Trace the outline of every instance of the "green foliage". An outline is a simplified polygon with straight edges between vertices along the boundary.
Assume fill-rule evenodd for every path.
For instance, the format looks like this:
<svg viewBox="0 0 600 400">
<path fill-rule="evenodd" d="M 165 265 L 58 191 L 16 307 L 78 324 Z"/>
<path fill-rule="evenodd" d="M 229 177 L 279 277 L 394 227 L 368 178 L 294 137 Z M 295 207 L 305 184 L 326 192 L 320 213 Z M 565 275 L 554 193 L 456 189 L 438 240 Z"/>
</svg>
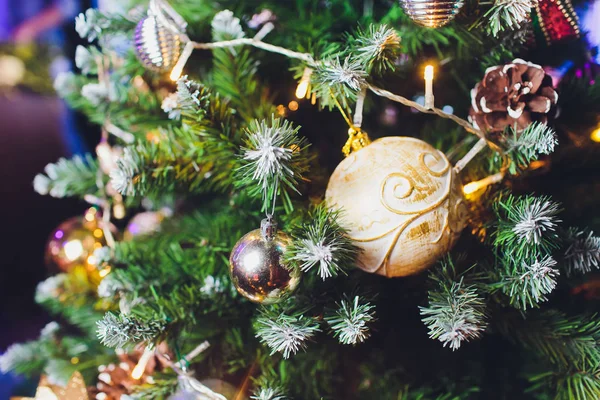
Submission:
<svg viewBox="0 0 600 400">
<path fill-rule="evenodd" d="M 559 205 L 546 196 L 537 197 L 533 196 L 518 197 L 511 195 L 498 197 L 493 208 L 497 218 L 497 230 L 493 233 L 494 245 L 501 250 L 503 255 L 508 256 L 504 259 L 509 263 L 534 262 L 540 256 L 548 255 L 558 247 L 559 238 L 557 232 L 557 225 L 560 221 L 557 217 L 560 210 Z"/>
<path fill-rule="evenodd" d="M 294 239 L 285 256 L 286 260 L 295 268 L 299 268 L 304 272 L 310 272 L 324 279 L 337 275 L 339 271 L 344 271 L 353 266 L 358 250 L 356 246 L 347 236 L 347 230 L 338 224 L 342 217 L 342 211 L 329 209 L 322 203 L 307 215 L 308 222 L 294 229 L 292 234 Z"/>
<path fill-rule="evenodd" d="M 252 57 L 250 49 L 246 47 L 213 49 L 213 67 L 211 77 L 214 90 L 229 100 L 231 105 L 243 120 L 247 123 L 256 118 L 267 118 L 275 111 L 265 89 L 258 80 L 257 75 L 258 62 Z M 222 11 L 213 20 L 212 26 L 213 40 L 218 41 L 237 39 L 245 36 L 240 25 L 239 19 L 234 17 L 229 11 Z"/>
<path fill-rule="evenodd" d="M 330 312 L 324 318 L 329 325 L 333 332 L 335 337 L 343 344 L 350 344 L 355 345 L 363 342 L 369 338 L 370 334 L 370 329 L 369 324 L 375 320 L 374 306 L 355 295 L 353 299 L 347 296 L 337 304 L 337 309 L 328 311 Z"/>
<path fill-rule="evenodd" d="M 384 25 L 370 25 L 368 30 L 363 30 L 359 28 L 354 35 L 350 36 L 348 40 L 349 48 L 348 52 L 353 54 L 356 60 L 360 62 L 363 70 L 370 74 L 373 73 L 378 75 L 387 70 L 395 70 L 394 64 L 400 53 L 400 38 L 395 30 Z"/>
<path fill-rule="evenodd" d="M 457 276 L 452 259 L 447 259 L 442 262 L 439 268 L 433 271 L 429 277 L 435 286 L 428 292 L 428 307 L 419 307 L 423 323 L 428 327 L 430 338 L 443 342 L 444 348 L 447 344 L 453 351 L 459 349 L 462 343 L 480 337 L 487 327 L 485 304 L 475 285 L 466 283 L 464 276 Z"/>
<path fill-rule="evenodd" d="M 505 133 L 505 156 L 509 158 L 508 171 L 514 175 L 521 171 L 529 165 L 533 161 L 538 159 L 539 155 L 544 154 L 548 155 L 554 151 L 554 147 L 558 144 L 556 136 L 552 128 L 548 127 L 546 124 L 534 122 L 527 127 L 523 132 L 517 133 L 513 128 L 509 128 L 509 133 Z"/>
<path fill-rule="evenodd" d="M 494 4 L 486 13 L 483 18 L 487 21 L 486 31 L 494 36 L 498 36 L 498 34 L 506 29 L 511 30 L 519 29 L 524 22 L 526 22 L 533 7 L 535 7 L 535 2 L 531 0 L 514 0 L 510 1 L 502 0 L 496 0 Z"/>
<path fill-rule="evenodd" d="M 299 193 L 298 186 L 308 168 L 310 158 L 307 153 L 308 144 L 305 138 L 298 135 L 299 127 L 293 127 L 289 121 L 277 118 L 273 115 L 270 121 L 256 120 L 249 124 L 245 141 L 245 145 L 242 149 L 241 165 L 236 171 L 236 187 L 248 187 L 249 193 L 253 196 L 261 196 L 263 205 L 262 210 L 268 212 L 275 207 L 276 197 L 281 196 L 284 206 L 288 210 L 293 209 L 289 194 L 290 190 Z"/>
<path fill-rule="evenodd" d="M 600 359 L 600 322 L 596 315 L 585 315 L 570 317 L 556 310 L 549 310 L 540 312 L 529 312 L 526 319 L 516 314 L 505 315 L 496 321 L 497 327 L 501 333 L 513 341 L 532 350 L 543 360 L 549 361 L 550 367 L 545 364 L 537 365 L 542 372 L 531 374 L 532 390 L 548 390 L 552 397 L 558 399 L 579 399 L 596 398 L 600 393 L 600 379 L 598 374 Z"/>
<path fill-rule="evenodd" d="M 92 194 L 97 195 L 100 190 L 98 187 L 102 187 L 105 183 L 104 178 L 99 171 L 99 164 L 89 153 L 84 156 L 75 156 L 71 159 L 61 158 L 55 163 L 48 164 L 45 168 L 45 174 L 38 174 L 34 179 L 33 185 L 36 192 L 43 195 L 47 194 L 59 198 L 75 196 L 82 197 L 88 194 Z"/>
<path fill-rule="evenodd" d="M 149 345 L 157 341 L 157 337 L 161 334 L 164 329 L 164 325 L 157 321 L 144 322 L 134 317 L 130 317 L 123 314 L 116 315 L 109 312 L 97 323 L 98 327 L 98 337 L 105 346 L 117 349 L 131 348 L 139 344 Z"/>
</svg>

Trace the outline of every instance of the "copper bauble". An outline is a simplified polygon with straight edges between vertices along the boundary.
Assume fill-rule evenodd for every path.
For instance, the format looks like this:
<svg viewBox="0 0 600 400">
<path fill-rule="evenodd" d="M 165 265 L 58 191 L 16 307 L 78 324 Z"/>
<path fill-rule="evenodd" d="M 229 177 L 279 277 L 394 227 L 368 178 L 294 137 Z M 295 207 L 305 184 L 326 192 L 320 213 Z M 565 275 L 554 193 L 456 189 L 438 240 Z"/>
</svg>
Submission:
<svg viewBox="0 0 600 400">
<path fill-rule="evenodd" d="M 134 39 L 136 55 L 146 68 L 160 72 L 166 72 L 171 70 L 174 66 L 179 58 L 181 51 L 181 44 L 180 37 L 160 22 L 159 18 L 152 14 L 150 14 L 141 20 L 136 26 Z"/>
<path fill-rule="evenodd" d="M 391 277 L 399 277 L 417 273 L 427 268 L 449 251 L 465 225 L 467 209 L 463 201 L 462 187 L 445 155 L 425 142 L 410 137 L 385 137 L 351 154 L 339 164 L 330 179 L 325 199 L 330 206 L 343 209 L 342 224 L 349 228 L 349 235 L 362 250 L 357 259 L 358 265 L 363 270 Z"/>
<path fill-rule="evenodd" d="M 234 285 L 240 294 L 252 301 L 257 303 L 272 304 L 282 300 L 285 295 L 295 289 L 299 283 L 301 275 L 300 271 L 288 267 L 283 260 L 283 256 L 292 239 L 286 234 L 280 231 L 265 232 L 263 220 L 263 228 L 254 230 L 248 233 L 237 242 L 230 255 L 230 274 Z"/>
<path fill-rule="evenodd" d="M 437 28 L 445 25 L 453 19 L 463 6 L 464 2 L 463 0 L 400 0 L 400 5 L 408 16 L 419 25 L 431 28 Z"/>
<path fill-rule="evenodd" d="M 83 216 L 71 218 L 61 224 L 52 232 L 46 247 L 46 262 L 51 267 L 57 268 L 64 272 L 68 272 L 77 267 L 84 267 L 88 272 L 93 280 L 99 280 L 98 272 L 95 260 L 93 254 L 95 250 L 106 245 L 105 233 L 103 229 L 104 223 L 101 218 L 100 212 L 94 208 L 89 208 Z M 109 226 L 111 233 L 116 234 L 117 230 L 111 223 Z"/>
</svg>

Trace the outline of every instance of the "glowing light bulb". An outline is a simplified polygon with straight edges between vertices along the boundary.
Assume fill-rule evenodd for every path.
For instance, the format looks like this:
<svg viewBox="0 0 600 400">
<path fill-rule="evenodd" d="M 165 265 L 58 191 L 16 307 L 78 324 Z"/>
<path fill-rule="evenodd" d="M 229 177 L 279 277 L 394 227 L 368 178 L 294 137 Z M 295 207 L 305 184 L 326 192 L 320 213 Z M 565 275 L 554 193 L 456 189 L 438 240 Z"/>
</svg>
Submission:
<svg viewBox="0 0 600 400">
<path fill-rule="evenodd" d="M 466 184 L 463 188 L 463 193 L 466 195 L 472 194 L 481 188 L 481 186 L 479 182 L 472 182 L 468 184 Z"/>
<path fill-rule="evenodd" d="M 433 80 L 434 74 L 434 69 L 432 65 L 428 65 L 425 67 L 424 78 L 427 80 Z"/>
<path fill-rule="evenodd" d="M 191 55 L 194 48 L 194 42 L 187 42 L 176 64 L 172 70 L 170 74 L 170 78 L 173 82 L 177 82 L 182 75 L 183 69 L 188 60 Z"/>
<path fill-rule="evenodd" d="M 434 108 L 434 98 L 432 85 L 434 74 L 434 69 L 432 65 L 426 65 L 424 74 L 425 82 L 425 101 L 424 106 L 429 109 Z"/>
<path fill-rule="evenodd" d="M 150 358 L 153 354 L 154 350 L 148 347 L 146 347 L 136 366 L 134 368 L 131 374 L 131 377 L 136 380 L 139 380 L 143 375 L 146 368 L 146 366 Z"/>
<path fill-rule="evenodd" d="M 306 67 L 304 70 L 303 74 L 299 83 L 296 90 L 295 94 L 298 99 L 301 99 L 307 96 L 309 89 L 310 81 L 310 77 L 312 73 L 312 69 Z"/>
<path fill-rule="evenodd" d="M 80 240 L 72 240 L 64 243 L 64 252 L 66 257 L 69 261 L 73 261 L 77 259 L 84 253 L 84 249 L 82 244 Z"/>
<path fill-rule="evenodd" d="M 599 127 L 593 131 L 590 136 L 591 140 L 595 142 L 600 142 L 600 127 Z"/>
</svg>

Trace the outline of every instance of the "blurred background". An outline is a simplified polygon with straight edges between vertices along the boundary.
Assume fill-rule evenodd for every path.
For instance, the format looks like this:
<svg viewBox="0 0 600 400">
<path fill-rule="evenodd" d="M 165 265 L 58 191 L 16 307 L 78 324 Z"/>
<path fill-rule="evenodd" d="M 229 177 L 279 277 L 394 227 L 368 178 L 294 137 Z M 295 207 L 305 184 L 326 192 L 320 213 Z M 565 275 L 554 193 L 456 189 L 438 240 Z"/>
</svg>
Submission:
<svg viewBox="0 0 600 400">
<path fill-rule="evenodd" d="M 51 318 L 33 301 L 36 284 L 52 273 L 44 266 L 44 252 L 49 233 L 61 222 L 86 209 L 85 204 L 66 199 L 55 199 L 50 196 L 40 196 L 33 191 L 32 182 L 35 175 L 43 170 L 45 165 L 60 158 L 84 153 L 95 146 L 100 136 L 99 127 L 90 124 L 80 115 L 69 110 L 54 93 L 53 80 L 58 74 L 72 69 L 75 50 L 78 44 L 84 44 L 74 28 L 74 16 L 90 7 L 118 12 L 123 3 L 116 0 L 0 0 L 0 176 L 2 180 L 0 218 L 3 226 L 0 243 L 2 258 L 0 273 L 0 354 L 13 342 L 35 339 L 41 329 Z M 600 0 L 593 7 L 579 14 L 583 30 L 590 31 L 589 40 L 596 44 L 600 43 Z M 19 377 L 0 374 L 0 400 L 7 399 L 17 385 L 32 385 Z"/>
<path fill-rule="evenodd" d="M 0 172 L 3 182 L 0 218 L 6 228 L 0 236 L 3 256 L 0 271 L 0 354 L 12 343 L 35 338 L 40 330 L 50 319 L 34 301 L 35 286 L 52 272 L 44 266 L 44 248 L 49 234 L 60 222 L 84 209 L 85 205 L 72 201 L 37 195 L 32 188 L 32 178 L 48 164 L 62 157 L 84 152 L 99 139 L 98 127 L 87 124 L 84 118 L 68 110 L 63 102 L 54 94 L 53 79 L 58 73 L 71 70 L 76 46 L 82 41 L 74 28 L 74 17 L 89 7 L 107 6 L 91 0 L 0 0 Z M 18 377 L 0 375 L 0 399 L 8 399 L 15 386 L 31 384 Z"/>
</svg>

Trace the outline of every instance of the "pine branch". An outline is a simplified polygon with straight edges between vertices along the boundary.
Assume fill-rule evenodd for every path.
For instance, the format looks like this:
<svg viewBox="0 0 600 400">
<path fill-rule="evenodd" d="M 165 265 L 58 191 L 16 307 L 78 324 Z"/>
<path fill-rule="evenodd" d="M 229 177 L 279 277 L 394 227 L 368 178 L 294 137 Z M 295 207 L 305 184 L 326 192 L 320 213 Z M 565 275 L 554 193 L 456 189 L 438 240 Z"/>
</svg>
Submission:
<svg viewBox="0 0 600 400">
<path fill-rule="evenodd" d="M 558 237 L 556 230 L 560 221 L 557 217 L 560 210 L 559 205 L 546 196 L 537 197 L 533 196 L 516 197 L 512 195 L 508 195 L 497 200 L 494 207 L 497 219 L 497 229 L 494 233 L 494 246 L 501 249 L 504 256 L 509 256 L 516 264 L 522 261 L 533 262 L 537 257 L 547 255 L 558 246 Z"/>
<path fill-rule="evenodd" d="M 463 277 L 455 277 L 454 267 L 451 260 L 443 261 L 438 271 L 433 271 L 430 277 L 436 286 L 429 291 L 428 300 L 429 306 L 420 308 L 423 323 L 428 327 L 430 338 L 438 340 L 443 343 L 444 347 L 448 345 L 453 350 L 457 350 L 463 342 L 479 338 L 487 327 L 485 311 L 485 304 L 474 285 L 466 285 Z"/>
<path fill-rule="evenodd" d="M 234 155 L 240 142 L 239 134 L 232 119 L 233 111 L 218 95 L 213 95 L 207 88 L 184 77 L 178 83 L 178 106 L 181 111 L 183 126 L 160 131 L 156 141 L 139 140 L 135 146 L 128 146 L 122 158 L 118 162 L 118 168 L 111 173 L 112 184 L 120 193 L 136 196 L 177 191 L 196 192 L 203 192 L 211 190 L 223 191 L 232 187 L 233 181 L 232 171 L 238 165 Z"/>
<path fill-rule="evenodd" d="M 366 83 L 367 72 L 365 70 L 362 62 L 347 56 L 341 61 L 340 59 L 343 55 L 338 54 L 318 64 L 311 77 L 311 82 L 312 90 L 319 102 L 320 107 L 332 109 L 339 104 L 344 110 L 348 110 L 351 102 L 356 99 L 357 94 Z"/>
<path fill-rule="evenodd" d="M 44 195 L 48 194 L 54 197 L 60 198 L 74 196 L 82 197 L 88 194 L 98 195 L 98 172 L 99 166 L 97 160 L 93 159 L 89 153 L 82 157 L 77 155 L 70 160 L 63 158 L 59 159 L 56 163 L 50 163 L 44 168 L 45 174 L 36 175 L 33 182 L 34 190 L 38 193 Z"/>
<path fill-rule="evenodd" d="M 495 37 L 497 37 L 500 32 L 506 29 L 511 30 L 515 30 L 520 28 L 522 24 L 528 20 L 532 8 L 536 6 L 537 0 L 496 0 L 493 6 L 488 10 L 484 16 L 487 20 L 486 31 Z"/>
<path fill-rule="evenodd" d="M 354 345 L 364 342 L 370 335 L 370 331 L 369 324 L 375 320 L 374 306 L 360 298 L 358 295 L 352 299 L 347 297 L 337 304 L 338 308 L 330 311 L 325 317 L 325 321 L 329 324 L 336 338 L 343 344 L 349 344 Z"/>
<path fill-rule="evenodd" d="M 569 228 L 564 236 L 564 247 L 567 247 L 564 254 L 565 268 L 568 276 L 577 273 L 584 274 L 596 269 L 600 268 L 600 237 L 594 236 L 593 231 L 587 229 L 579 230 L 576 228 Z"/>
<path fill-rule="evenodd" d="M 246 123 L 256 118 L 267 118 L 274 110 L 271 101 L 267 98 L 266 93 L 257 78 L 257 70 L 259 63 L 253 58 L 248 48 L 213 49 L 213 58 L 214 67 L 212 71 L 212 80 L 215 91 L 229 100 L 231 105 Z M 234 16 L 231 11 L 225 10 L 216 14 L 212 22 L 212 33 L 214 41 L 229 40 L 241 38 L 245 36 L 240 24 L 240 20 Z"/>
<path fill-rule="evenodd" d="M 256 336 L 260 341 L 271 349 L 271 355 L 280 352 L 286 360 L 292 355 L 294 355 L 300 350 L 305 350 L 307 346 L 307 342 L 320 330 L 317 323 L 313 318 L 300 315 L 290 316 L 282 313 L 276 316 L 265 314 L 257 319 L 256 324 Z"/>
<path fill-rule="evenodd" d="M 6 374 L 13 371 L 18 374 L 27 374 L 27 375 L 33 371 L 41 370 L 43 365 L 43 359 L 41 359 L 38 349 L 37 343 L 33 342 L 27 342 L 29 343 L 18 344 L 14 344 L 8 347 L 4 353 L 0 357 L 0 372 Z"/>
<path fill-rule="evenodd" d="M 60 315 L 70 323 L 76 326 L 92 336 L 95 331 L 96 322 L 101 318 L 102 314 L 95 307 L 96 297 L 94 286 L 89 282 L 87 273 L 84 267 L 76 267 L 68 274 L 59 274 L 48 278 L 37 285 L 35 296 L 35 301 L 47 309 L 53 314 Z"/>
<path fill-rule="evenodd" d="M 506 147 L 505 154 L 510 161 L 508 168 L 509 172 L 514 175 L 526 168 L 532 161 L 537 160 L 540 154 L 551 154 L 558 143 L 554 130 L 545 124 L 534 122 L 527 127 L 524 131 L 518 134 L 514 129 L 509 128 L 509 133 L 505 133 L 505 139 Z"/>
<path fill-rule="evenodd" d="M 303 272 L 315 271 L 323 280 L 337 275 L 339 271 L 343 271 L 353 266 L 358 249 L 347 236 L 347 231 L 336 222 L 341 218 L 341 211 L 329 210 L 323 203 L 307 216 L 309 222 L 296 229 L 293 235 L 294 240 L 285 255 L 287 261 L 296 268 L 300 268 Z"/>
<path fill-rule="evenodd" d="M 400 38 L 397 31 L 384 25 L 370 25 L 368 30 L 363 30 L 359 28 L 356 33 L 348 38 L 348 52 L 362 65 L 362 69 L 368 73 L 378 75 L 387 70 L 394 70 L 396 61 L 400 54 Z"/>
<path fill-rule="evenodd" d="M 102 344 L 108 347 L 115 348 L 128 348 L 142 343 L 146 344 L 150 344 L 156 341 L 158 336 L 162 333 L 165 327 L 164 323 L 159 321 L 143 322 L 134 317 L 126 316 L 122 314 L 116 315 L 109 312 L 97 324 L 98 328 L 97 332 L 98 338 Z"/>
<path fill-rule="evenodd" d="M 548 310 L 539 312 L 529 312 L 526 319 L 519 314 L 507 314 L 495 319 L 496 326 L 502 334 L 514 341 L 536 352 L 539 356 L 543 357 L 560 368 L 570 370 L 576 369 L 583 371 L 596 368 L 600 362 L 600 321 L 596 315 L 582 315 L 570 317 L 557 310 Z"/>
<path fill-rule="evenodd" d="M 553 268 L 557 263 L 552 257 L 547 256 L 540 261 L 536 260 L 531 264 L 523 263 L 519 266 L 505 266 L 506 270 L 500 273 L 501 276 L 500 281 L 496 286 L 500 286 L 502 290 L 510 299 L 510 304 L 520 309 L 525 310 L 529 307 L 538 307 L 540 303 L 547 300 L 546 296 L 554 290 L 557 284 L 556 279 L 559 274 L 558 270 Z"/>
<path fill-rule="evenodd" d="M 309 158 L 306 151 L 308 146 L 305 138 L 298 136 L 299 127 L 293 127 L 289 121 L 280 119 L 272 116 L 270 121 L 253 121 L 248 128 L 240 166 L 236 171 L 236 187 L 249 187 L 249 193 L 254 196 L 261 196 L 263 204 L 262 210 L 269 210 L 273 207 L 277 194 L 282 196 L 284 205 L 287 209 L 291 209 L 291 202 L 289 198 L 289 190 L 299 193 L 298 186 L 308 168 Z"/>
</svg>

